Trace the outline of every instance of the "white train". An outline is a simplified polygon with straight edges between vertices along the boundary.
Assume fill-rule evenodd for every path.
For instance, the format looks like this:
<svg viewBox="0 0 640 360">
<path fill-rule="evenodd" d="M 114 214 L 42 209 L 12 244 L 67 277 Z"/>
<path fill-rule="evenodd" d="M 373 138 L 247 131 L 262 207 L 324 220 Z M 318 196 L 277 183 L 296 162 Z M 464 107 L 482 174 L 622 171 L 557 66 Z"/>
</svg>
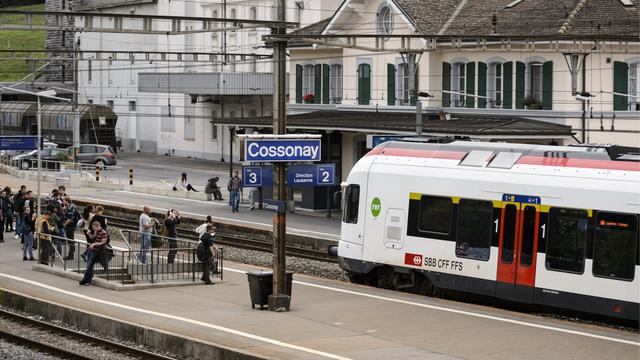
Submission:
<svg viewBox="0 0 640 360">
<path fill-rule="evenodd" d="M 435 296 L 444 289 L 483 295 L 529 304 L 536 304 L 638 321 L 640 304 L 640 248 L 638 230 L 640 207 L 640 163 L 638 154 L 616 153 L 616 148 L 567 147 L 467 142 L 432 144 L 413 142 L 388 142 L 375 148 L 354 166 L 343 188 L 343 218 L 338 253 L 340 266 L 347 271 L 354 282 L 365 282 L 385 288 L 406 289 Z"/>
</svg>

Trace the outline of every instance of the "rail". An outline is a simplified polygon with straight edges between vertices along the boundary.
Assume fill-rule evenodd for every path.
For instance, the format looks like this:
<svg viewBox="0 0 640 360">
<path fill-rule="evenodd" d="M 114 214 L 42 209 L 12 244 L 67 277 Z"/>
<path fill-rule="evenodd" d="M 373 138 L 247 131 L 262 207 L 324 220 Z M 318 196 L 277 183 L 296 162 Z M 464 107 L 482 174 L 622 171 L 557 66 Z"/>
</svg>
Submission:
<svg viewBox="0 0 640 360">
<path fill-rule="evenodd" d="M 206 265 L 197 259 L 195 247 L 166 246 L 155 248 L 132 247 L 127 243 L 128 239 L 124 238 L 120 240 L 115 239 L 98 252 L 93 271 L 95 277 L 125 285 L 144 283 L 151 283 L 185 281 L 195 282 L 203 271 Z M 82 274 L 87 271 L 87 248 L 89 244 L 85 240 L 71 239 L 54 235 L 43 235 L 39 242 L 40 263 L 53 267 Z M 212 276 L 222 279 L 223 275 L 223 249 L 216 249 L 212 264 Z"/>
</svg>

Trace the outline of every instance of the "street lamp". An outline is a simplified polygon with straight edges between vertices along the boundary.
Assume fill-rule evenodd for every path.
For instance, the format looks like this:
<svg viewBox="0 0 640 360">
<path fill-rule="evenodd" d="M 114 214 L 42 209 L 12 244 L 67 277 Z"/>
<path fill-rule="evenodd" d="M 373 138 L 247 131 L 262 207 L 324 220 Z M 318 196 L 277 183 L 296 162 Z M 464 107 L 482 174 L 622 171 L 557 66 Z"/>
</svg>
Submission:
<svg viewBox="0 0 640 360">
<path fill-rule="evenodd" d="M 56 97 L 56 92 L 53 90 L 48 90 L 37 92 L 33 92 L 25 90 L 12 88 L 0 85 L 3 90 L 11 91 L 36 96 L 37 98 L 37 190 L 37 210 L 36 221 L 40 221 L 41 215 L 41 161 L 42 139 L 42 131 L 41 102 L 41 98 L 45 98 L 69 102 L 72 100 L 69 99 Z M 36 235 L 38 240 L 41 239 L 39 235 L 40 231 L 39 227 L 36 227 Z"/>
</svg>

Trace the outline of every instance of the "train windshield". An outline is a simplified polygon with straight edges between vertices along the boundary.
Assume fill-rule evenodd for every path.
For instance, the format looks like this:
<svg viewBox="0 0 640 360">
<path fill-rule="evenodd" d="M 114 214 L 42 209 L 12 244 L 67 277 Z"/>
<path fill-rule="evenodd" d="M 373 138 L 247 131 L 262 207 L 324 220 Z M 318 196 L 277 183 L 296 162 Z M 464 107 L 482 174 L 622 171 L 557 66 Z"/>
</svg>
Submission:
<svg viewBox="0 0 640 360">
<path fill-rule="evenodd" d="M 359 201 L 360 189 L 359 185 L 355 184 L 351 184 L 345 188 L 344 193 L 343 216 L 342 221 L 346 223 L 357 223 L 358 219 L 358 213 Z"/>
</svg>

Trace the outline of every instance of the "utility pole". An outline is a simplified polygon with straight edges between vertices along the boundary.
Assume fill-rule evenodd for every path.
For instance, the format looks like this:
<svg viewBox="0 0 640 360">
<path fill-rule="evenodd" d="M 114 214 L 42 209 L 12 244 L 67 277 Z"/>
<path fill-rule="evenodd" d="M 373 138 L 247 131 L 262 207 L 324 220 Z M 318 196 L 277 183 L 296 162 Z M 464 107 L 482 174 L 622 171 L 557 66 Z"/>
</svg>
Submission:
<svg viewBox="0 0 640 360">
<path fill-rule="evenodd" d="M 73 84 L 74 88 L 73 97 L 73 109 L 74 113 L 73 126 L 73 158 L 74 164 L 78 162 L 78 157 L 80 142 L 80 116 L 78 102 L 78 75 L 79 67 L 78 60 L 79 62 L 78 52 L 77 52 L 80 39 L 78 38 L 74 38 L 73 47 L 74 47 L 73 60 Z"/>
<path fill-rule="evenodd" d="M 290 306 L 290 296 L 286 296 L 286 207 L 284 212 L 275 212 L 273 216 L 273 294 L 269 296 L 269 310 L 274 311 L 288 311 Z M 285 97 L 286 85 L 286 53 L 287 41 L 278 40 L 273 43 L 273 83 L 275 87 L 273 95 L 273 135 L 286 135 L 286 101 Z M 287 200 L 286 173 L 286 164 L 277 162 L 273 167 L 273 188 L 274 198 L 285 205 Z M 287 34 L 284 25 L 286 14 L 286 0 L 277 0 L 276 19 L 282 24 L 271 29 L 272 35 L 277 36 Z"/>
</svg>

